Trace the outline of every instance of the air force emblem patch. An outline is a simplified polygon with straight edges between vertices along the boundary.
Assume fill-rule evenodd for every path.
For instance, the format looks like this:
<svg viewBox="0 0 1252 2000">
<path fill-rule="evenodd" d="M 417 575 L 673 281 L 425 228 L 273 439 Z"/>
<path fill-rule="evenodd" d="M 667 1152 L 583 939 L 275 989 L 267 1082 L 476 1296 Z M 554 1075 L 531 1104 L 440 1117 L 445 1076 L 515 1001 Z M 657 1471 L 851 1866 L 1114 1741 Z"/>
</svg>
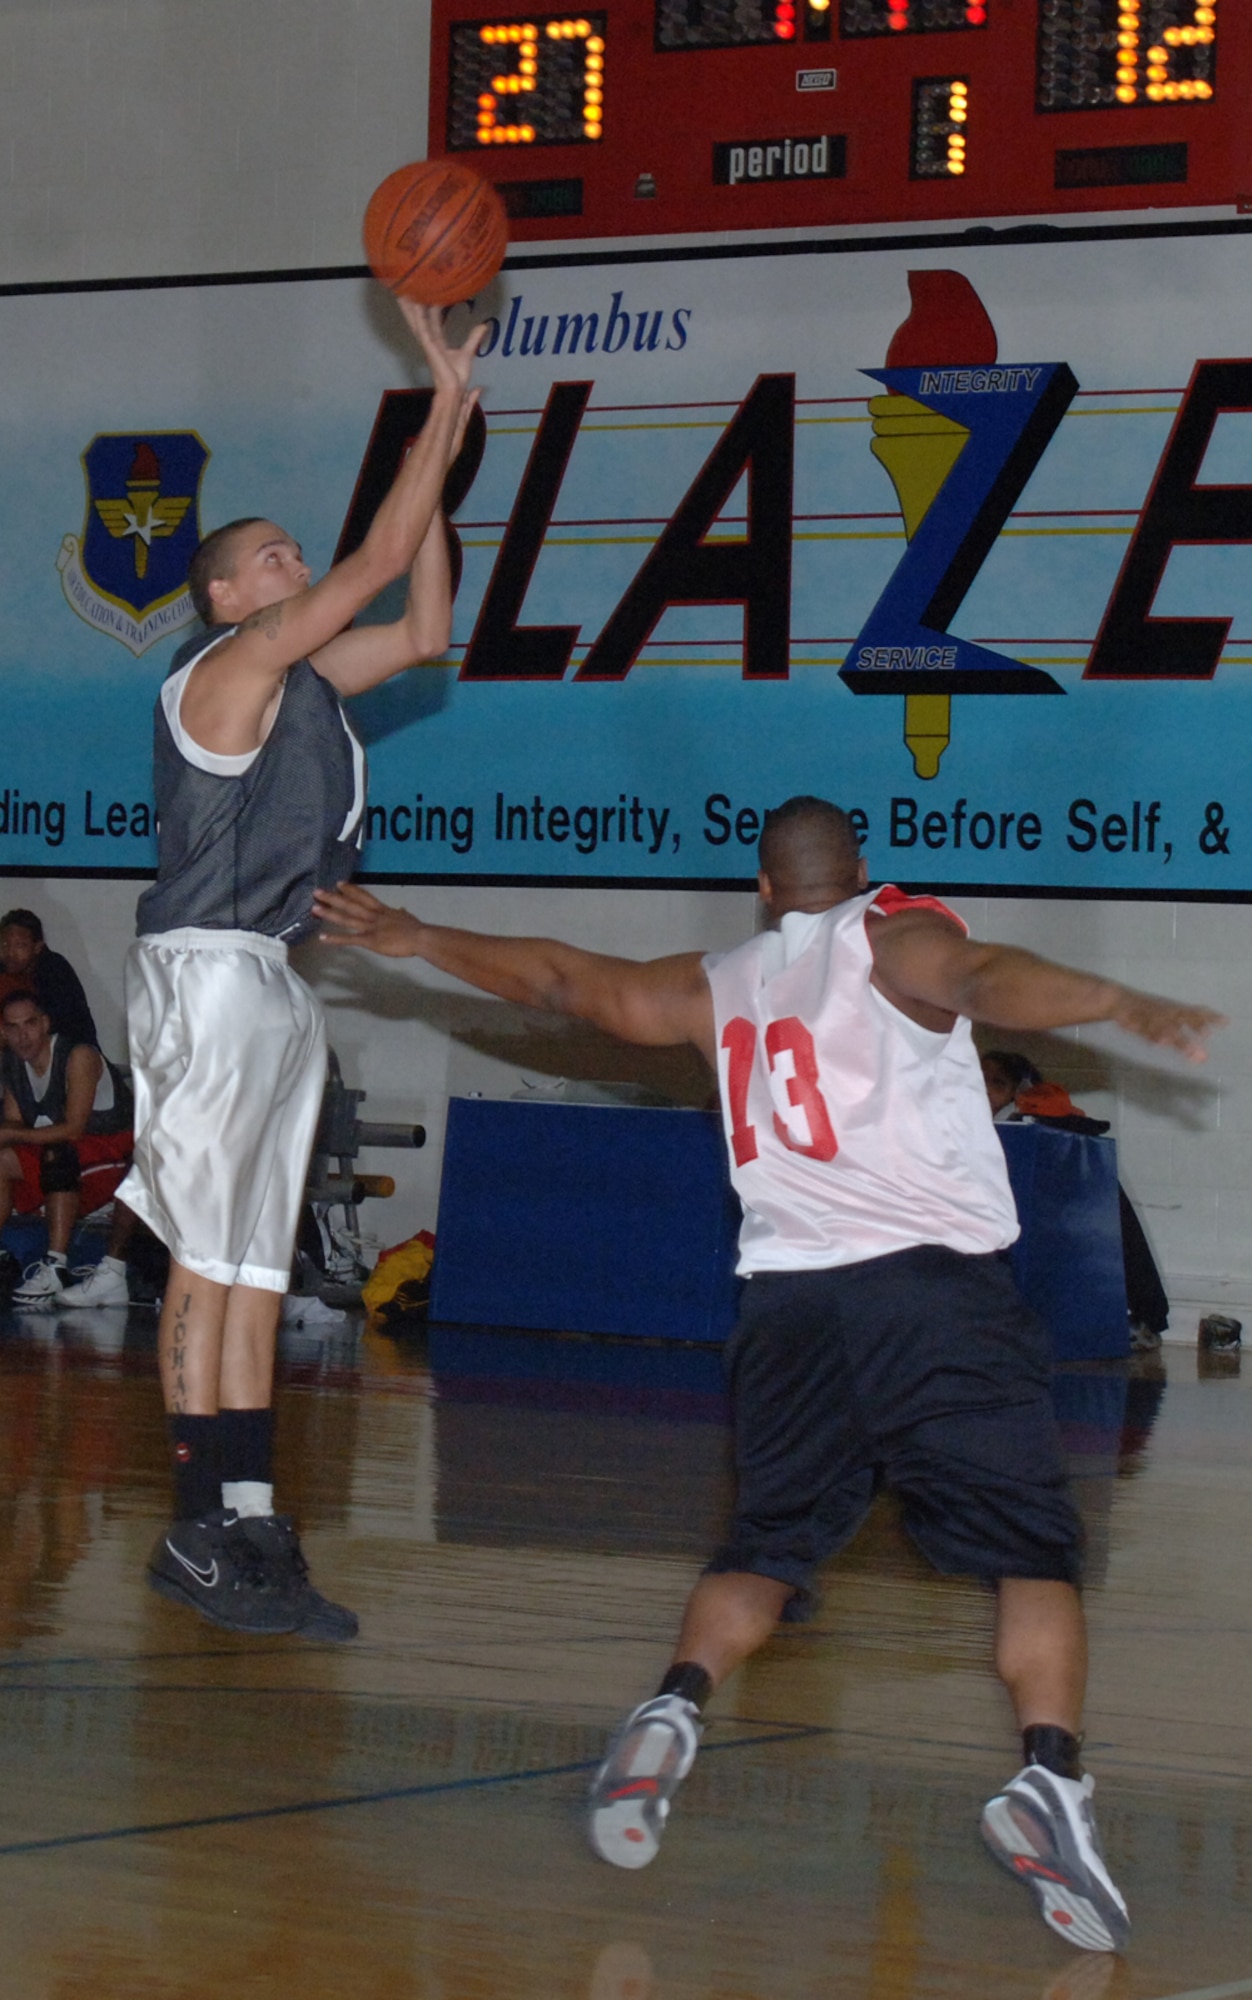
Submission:
<svg viewBox="0 0 1252 2000">
<path fill-rule="evenodd" d="M 88 491 L 82 536 L 65 535 L 56 562 L 70 607 L 95 629 L 118 640 L 136 655 L 195 619 L 187 588 L 188 563 L 200 539 L 199 487 L 209 452 L 195 432 L 148 433 L 97 434 L 81 457 Z"/>
</svg>

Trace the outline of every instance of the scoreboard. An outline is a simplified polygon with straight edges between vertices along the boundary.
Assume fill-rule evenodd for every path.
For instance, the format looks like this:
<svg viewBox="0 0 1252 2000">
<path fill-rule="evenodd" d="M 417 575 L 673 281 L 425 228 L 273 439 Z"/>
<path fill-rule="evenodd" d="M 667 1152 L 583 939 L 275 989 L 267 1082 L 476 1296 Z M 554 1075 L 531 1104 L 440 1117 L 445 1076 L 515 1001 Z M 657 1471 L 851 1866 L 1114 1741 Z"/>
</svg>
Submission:
<svg viewBox="0 0 1252 2000">
<path fill-rule="evenodd" d="M 606 0 L 584 12 L 525 11 L 513 0 L 488 14 L 478 0 L 433 0 L 429 151 L 467 160 L 502 191 L 515 240 L 619 236 L 1222 205 L 1252 208 L 1252 0 Z"/>
</svg>

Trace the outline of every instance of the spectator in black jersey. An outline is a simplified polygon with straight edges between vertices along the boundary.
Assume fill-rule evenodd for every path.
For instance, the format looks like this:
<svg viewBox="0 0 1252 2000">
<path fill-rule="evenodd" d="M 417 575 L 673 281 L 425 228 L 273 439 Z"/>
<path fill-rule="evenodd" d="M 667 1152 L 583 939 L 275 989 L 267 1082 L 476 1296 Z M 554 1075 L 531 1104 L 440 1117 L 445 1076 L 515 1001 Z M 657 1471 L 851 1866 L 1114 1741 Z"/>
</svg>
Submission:
<svg viewBox="0 0 1252 2000">
<path fill-rule="evenodd" d="M 67 959 L 47 946 L 42 923 L 35 911 L 16 907 L 0 918 L 0 962 L 7 978 L 19 987 L 32 991 L 46 1010 L 55 1033 L 67 1037 L 72 1043 L 98 1046 L 97 1030 L 80 979 Z"/>
<path fill-rule="evenodd" d="M 45 1257 L 30 1266 L 12 1298 L 15 1307 L 45 1309 L 56 1305 L 63 1292 L 71 1234 L 82 1207 L 83 1172 L 116 1167 L 115 1185 L 130 1154 L 132 1107 L 129 1086 L 122 1072 L 106 1061 L 94 1044 L 54 1032 L 50 1015 L 37 993 L 22 988 L 7 994 L 0 1009 L 3 1032 L 3 1116 L 0 1125 L 0 1228 L 13 1214 L 46 1210 L 49 1243 Z M 113 1191 L 95 1174 L 101 1200 Z"/>
</svg>

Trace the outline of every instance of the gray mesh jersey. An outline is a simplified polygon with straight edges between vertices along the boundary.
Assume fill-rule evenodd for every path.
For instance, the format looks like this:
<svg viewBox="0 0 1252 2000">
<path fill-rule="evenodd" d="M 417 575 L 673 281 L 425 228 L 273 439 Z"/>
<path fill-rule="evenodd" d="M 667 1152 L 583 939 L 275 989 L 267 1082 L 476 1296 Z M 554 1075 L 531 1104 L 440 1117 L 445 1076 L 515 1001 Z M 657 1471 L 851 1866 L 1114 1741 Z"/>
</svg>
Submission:
<svg viewBox="0 0 1252 2000">
<path fill-rule="evenodd" d="M 230 774 L 198 767 L 179 749 L 164 699 L 158 699 L 155 716 L 154 775 L 159 826 L 157 879 L 138 899 L 137 930 L 143 936 L 189 927 L 254 931 L 290 944 L 312 935 L 317 927 L 310 910 L 313 890 L 349 878 L 358 864 L 364 819 L 364 758 L 334 688 L 305 659 L 290 667 L 270 734 L 244 770 Z M 173 660 L 165 688 L 211 645 L 229 636 L 230 627 L 202 634 L 182 646 Z M 244 763 L 245 759 L 216 759 L 218 763 Z"/>
</svg>

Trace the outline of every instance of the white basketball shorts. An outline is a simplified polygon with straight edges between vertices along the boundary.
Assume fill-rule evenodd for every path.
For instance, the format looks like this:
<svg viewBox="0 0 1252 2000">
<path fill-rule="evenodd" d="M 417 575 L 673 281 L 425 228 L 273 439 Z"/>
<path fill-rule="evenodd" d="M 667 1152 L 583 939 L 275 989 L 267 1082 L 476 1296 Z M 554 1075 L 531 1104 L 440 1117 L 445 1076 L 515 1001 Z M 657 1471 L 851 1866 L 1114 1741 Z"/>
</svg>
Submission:
<svg viewBox="0 0 1252 2000">
<path fill-rule="evenodd" d="M 137 939 L 127 957 L 125 985 L 135 1096 L 135 1144 L 132 1168 L 117 1194 L 147 1224 L 181 1265 L 214 1281 L 285 1293 L 289 1286 L 294 1241 L 326 1075 L 326 1038 L 322 1008 L 302 980 L 288 968 L 286 946 L 257 933 L 190 928 Z"/>
</svg>

